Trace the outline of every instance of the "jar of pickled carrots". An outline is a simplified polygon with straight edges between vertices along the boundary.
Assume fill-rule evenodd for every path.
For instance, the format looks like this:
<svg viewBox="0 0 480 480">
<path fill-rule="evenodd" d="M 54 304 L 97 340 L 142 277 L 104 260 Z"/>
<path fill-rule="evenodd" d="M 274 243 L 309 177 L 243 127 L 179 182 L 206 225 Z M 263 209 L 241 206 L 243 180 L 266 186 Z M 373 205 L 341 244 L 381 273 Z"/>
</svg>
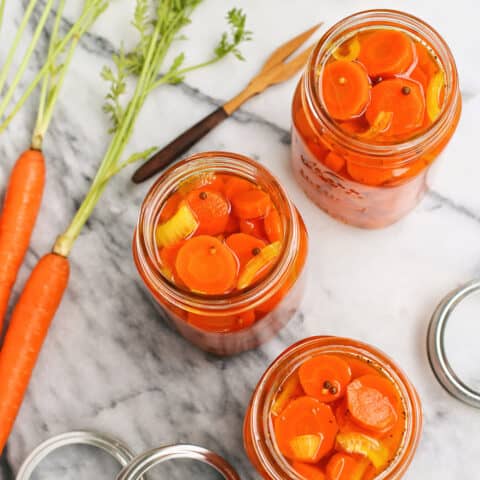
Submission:
<svg viewBox="0 0 480 480">
<path fill-rule="evenodd" d="M 315 48 L 294 96 L 293 107 L 292 163 L 296 178 L 309 197 L 328 214 L 348 224 L 368 228 L 379 228 L 394 223 L 414 208 L 425 192 L 430 167 L 451 138 L 458 124 L 461 108 L 461 98 L 454 59 L 444 40 L 432 27 L 410 15 L 392 10 L 373 10 L 359 13 L 340 21 L 326 33 Z"/>
<path fill-rule="evenodd" d="M 390 480 L 402 478 L 414 456 L 419 441 L 422 425 L 422 412 L 419 398 L 414 387 L 399 367 L 386 355 L 372 346 L 350 339 L 334 337 L 311 337 L 295 344 L 282 353 L 267 370 L 258 384 L 250 402 L 244 424 L 244 441 L 247 454 L 261 476 L 267 480 Z"/>
<path fill-rule="evenodd" d="M 283 327 L 295 313 L 302 296 L 304 278 L 303 273 L 307 250 L 307 235 L 302 219 L 279 182 L 263 167 L 249 158 L 237 154 L 221 152 L 209 152 L 192 156 L 167 171 L 153 186 L 143 202 L 133 242 L 133 255 L 140 275 L 159 306 L 174 327 L 188 340 L 204 350 L 221 355 L 228 355 L 254 348 L 269 339 Z"/>
</svg>

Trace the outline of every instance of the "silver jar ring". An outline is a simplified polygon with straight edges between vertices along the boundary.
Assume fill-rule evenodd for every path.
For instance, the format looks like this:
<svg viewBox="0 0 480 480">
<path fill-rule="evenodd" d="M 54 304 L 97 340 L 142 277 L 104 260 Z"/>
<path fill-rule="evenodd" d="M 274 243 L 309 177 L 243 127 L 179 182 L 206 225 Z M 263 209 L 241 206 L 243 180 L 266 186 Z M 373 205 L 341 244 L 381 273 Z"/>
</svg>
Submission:
<svg viewBox="0 0 480 480">
<path fill-rule="evenodd" d="M 433 315 L 429 327 L 427 337 L 427 348 L 429 360 L 436 377 L 442 386 L 452 395 L 463 402 L 476 408 L 480 408 L 480 392 L 476 391 L 464 383 L 458 376 L 453 369 L 448 359 L 445 346 L 445 333 L 447 324 L 453 312 L 460 302 L 470 295 L 480 291 L 480 280 L 476 280 L 448 294 L 438 306 Z"/>
<path fill-rule="evenodd" d="M 117 480 L 138 480 L 152 468 L 157 465 L 169 460 L 180 459 L 188 459 L 197 461 L 211 466 L 227 480 L 240 480 L 239 476 L 232 466 L 222 457 L 215 453 L 205 448 L 193 445 L 183 444 L 171 445 L 151 450 L 138 456 L 121 471 L 117 477 Z"/>
<path fill-rule="evenodd" d="M 126 445 L 114 438 L 101 433 L 90 431 L 72 431 L 54 437 L 42 443 L 29 455 L 20 468 L 15 480 L 29 480 L 39 463 L 52 453 L 57 450 L 65 446 L 74 445 L 88 445 L 102 450 L 112 456 L 124 468 L 135 456 Z"/>
</svg>

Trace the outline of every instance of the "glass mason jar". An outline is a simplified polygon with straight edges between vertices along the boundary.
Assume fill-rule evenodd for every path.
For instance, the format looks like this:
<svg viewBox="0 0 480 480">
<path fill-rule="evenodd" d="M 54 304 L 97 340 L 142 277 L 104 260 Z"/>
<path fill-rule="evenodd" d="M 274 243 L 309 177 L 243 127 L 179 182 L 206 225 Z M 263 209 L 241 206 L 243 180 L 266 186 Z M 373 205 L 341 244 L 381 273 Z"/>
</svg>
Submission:
<svg viewBox="0 0 480 480">
<path fill-rule="evenodd" d="M 419 397 L 415 389 L 401 369 L 384 353 L 369 345 L 351 339 L 328 336 L 307 338 L 293 345 L 283 352 L 270 366 L 263 375 L 254 392 L 244 421 L 244 443 L 246 451 L 252 463 L 263 478 L 267 480 L 303 480 L 303 477 L 296 473 L 280 452 L 274 439 L 273 425 L 271 419 L 272 406 L 276 395 L 286 379 L 308 359 L 320 354 L 335 354 L 352 357 L 366 362 L 388 377 L 396 387 L 402 399 L 405 413 L 405 429 L 400 447 L 390 465 L 377 476 L 374 480 L 394 480 L 402 478 L 413 458 L 421 435 L 423 416 Z"/>
<path fill-rule="evenodd" d="M 313 51 L 305 72 L 298 85 L 293 100 L 292 164 L 296 178 L 309 197 L 328 214 L 348 224 L 366 228 L 380 228 L 396 222 L 416 206 L 426 190 L 427 175 L 432 164 L 451 138 L 457 126 L 461 110 L 461 99 L 455 62 L 451 52 L 442 37 L 431 27 L 422 21 L 405 13 L 389 10 L 372 10 L 355 14 L 339 22 L 326 32 Z M 439 116 L 428 128 L 412 138 L 394 143 L 368 142 L 342 130 L 328 114 L 321 93 L 319 77 L 326 61 L 335 49 L 358 32 L 380 28 L 391 28 L 400 30 L 430 48 L 445 73 L 445 86 L 443 108 Z M 343 159 L 348 168 L 338 167 L 327 160 L 327 155 L 331 152 L 336 153 L 335 158 Z M 353 170 L 359 174 L 352 177 Z"/>
<path fill-rule="evenodd" d="M 294 314 L 302 298 L 304 279 L 304 267 L 307 251 L 307 234 L 302 218 L 277 180 L 263 166 L 244 156 L 225 152 L 208 152 L 194 155 L 177 164 L 164 173 L 153 186 L 143 201 L 133 242 L 133 255 L 138 270 L 146 286 L 173 327 L 189 341 L 202 349 L 218 355 L 229 355 L 254 348 L 268 340 L 284 327 Z M 162 274 L 155 234 L 159 221 L 159 213 L 167 198 L 176 191 L 179 186 L 203 174 L 236 175 L 254 183 L 268 193 L 279 214 L 283 232 L 282 249 L 274 267 L 260 280 L 247 289 L 217 296 L 204 295 L 183 289 L 169 280 Z M 242 328 L 242 318 L 254 318 L 254 322 Z"/>
</svg>

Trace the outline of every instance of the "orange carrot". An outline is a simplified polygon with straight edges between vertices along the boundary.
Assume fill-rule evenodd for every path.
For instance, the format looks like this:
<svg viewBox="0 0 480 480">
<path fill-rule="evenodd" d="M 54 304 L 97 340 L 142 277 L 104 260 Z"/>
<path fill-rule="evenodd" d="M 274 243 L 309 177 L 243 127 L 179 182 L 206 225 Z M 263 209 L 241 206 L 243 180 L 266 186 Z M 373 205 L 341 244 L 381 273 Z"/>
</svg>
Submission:
<svg viewBox="0 0 480 480">
<path fill-rule="evenodd" d="M 295 460 L 292 464 L 293 469 L 303 477 L 308 480 L 327 480 L 325 475 L 320 468 L 307 464 L 296 461 Z"/>
<path fill-rule="evenodd" d="M 381 81 L 372 90 L 372 97 L 371 102 L 365 113 L 367 119 L 370 125 L 373 125 L 381 112 L 393 112 L 393 117 L 391 123 L 387 130 L 381 133 L 387 136 L 398 136 L 407 134 L 422 126 L 425 112 L 425 97 L 421 85 L 415 81 L 403 78 Z"/>
<path fill-rule="evenodd" d="M 279 214 L 276 208 L 271 208 L 270 212 L 267 215 L 264 220 L 264 227 L 266 234 L 268 238 L 271 243 L 283 240 L 283 233 L 282 222 Z"/>
<path fill-rule="evenodd" d="M 361 480 L 368 464 L 369 463 L 360 463 L 350 455 L 341 453 L 336 453 L 329 461 L 326 468 L 327 476 L 328 480 Z"/>
<path fill-rule="evenodd" d="M 238 193 L 232 197 L 231 201 L 235 214 L 241 219 L 247 220 L 265 217 L 268 213 L 271 207 L 271 200 L 269 195 L 265 192 L 259 189 L 250 190 Z"/>
<path fill-rule="evenodd" d="M 223 190 L 224 195 L 229 201 L 237 194 L 242 192 L 251 190 L 255 188 L 255 185 L 248 181 L 242 178 L 233 176 L 228 176 L 225 180 Z"/>
<path fill-rule="evenodd" d="M 261 253 L 261 249 L 267 245 L 264 241 L 253 236 L 242 233 L 237 233 L 229 236 L 226 240 L 227 245 L 235 254 L 239 261 L 240 267 L 242 267 L 255 256 Z"/>
<path fill-rule="evenodd" d="M 230 249 L 215 237 L 204 235 L 200 235 L 187 240 L 178 253 L 175 264 L 176 272 L 184 284 L 192 291 L 199 293 L 214 295 L 218 295 L 226 293 L 232 290 L 235 285 L 238 271 L 238 263 Z"/>
<path fill-rule="evenodd" d="M 36 150 L 27 150 L 18 159 L 12 171 L 6 193 L 0 221 L 0 332 L 8 305 L 9 297 L 17 276 L 18 271 L 29 246 L 31 236 L 41 203 L 45 180 L 45 162 L 42 153 Z"/>
<path fill-rule="evenodd" d="M 229 221 L 230 211 L 230 204 L 220 192 L 213 190 L 204 188 L 191 191 L 185 199 L 197 218 L 199 225 L 196 231 L 196 235 L 218 235 L 223 233 Z"/>
<path fill-rule="evenodd" d="M 240 231 L 248 235 L 254 236 L 259 239 L 263 240 L 267 238 L 267 235 L 265 231 L 264 221 L 261 219 L 252 219 L 250 220 L 240 220 L 239 225 Z"/>
<path fill-rule="evenodd" d="M 390 430 L 395 424 L 399 417 L 397 410 L 400 403 L 397 393 L 393 384 L 385 377 L 378 375 L 370 374 L 358 378 L 347 387 L 347 396 L 348 408 L 354 421 L 364 428 L 378 432 L 385 432 Z"/>
<path fill-rule="evenodd" d="M 159 219 L 160 223 L 164 223 L 170 219 L 177 211 L 179 206 L 183 199 L 183 195 L 177 191 L 170 196 L 166 201 L 161 209 Z"/>
<path fill-rule="evenodd" d="M 306 394 L 327 403 L 335 401 L 343 396 L 346 388 L 351 379 L 351 371 L 350 367 L 346 361 L 336 356 L 322 354 L 305 361 L 301 366 L 299 370 L 299 376 L 301 384 Z"/>
<path fill-rule="evenodd" d="M 381 77 L 390 76 L 406 72 L 413 64 L 415 60 L 415 47 L 413 41 L 404 33 L 397 30 L 389 29 L 379 29 L 364 39 L 358 60 L 364 65 L 371 77 Z"/>
<path fill-rule="evenodd" d="M 334 446 L 336 434 L 338 430 L 336 420 L 330 407 L 319 400 L 308 396 L 304 396 L 291 401 L 279 416 L 275 418 L 274 427 L 276 440 L 281 453 L 291 460 L 295 460 L 307 463 L 316 463 L 324 456 L 331 451 Z M 318 436 L 319 442 L 312 456 L 308 459 L 302 455 L 303 458 L 299 458 L 298 451 L 294 446 L 297 440 L 302 437 L 306 439 L 312 436 Z M 311 442 L 304 442 L 307 444 Z"/>
<path fill-rule="evenodd" d="M 343 157 L 336 153 L 332 151 L 330 151 L 326 156 L 323 161 L 325 165 L 333 171 L 337 173 L 339 172 L 344 168 L 345 164 L 345 160 Z"/>
<path fill-rule="evenodd" d="M 338 120 L 348 120 L 361 114 L 365 109 L 370 99 L 370 93 L 371 87 L 368 75 L 364 67 L 359 63 L 340 60 L 331 63 L 326 66 L 324 70 L 322 83 L 323 87 L 323 97 L 328 111 L 331 116 Z"/>
<path fill-rule="evenodd" d="M 0 356 L 0 452 L 2 451 L 12 428 L 28 385 L 36 361 L 52 320 L 61 300 L 68 283 L 69 273 L 69 263 L 67 258 L 52 253 L 45 256 L 39 261 L 32 273 L 13 311 L 10 323 Z"/>
</svg>

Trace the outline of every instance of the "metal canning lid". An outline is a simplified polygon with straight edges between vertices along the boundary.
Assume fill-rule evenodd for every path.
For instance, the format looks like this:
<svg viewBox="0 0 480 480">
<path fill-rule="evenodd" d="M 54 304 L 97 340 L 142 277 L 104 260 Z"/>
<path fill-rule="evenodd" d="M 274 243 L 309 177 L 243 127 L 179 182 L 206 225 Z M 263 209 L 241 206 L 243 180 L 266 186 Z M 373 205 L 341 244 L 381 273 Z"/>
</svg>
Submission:
<svg viewBox="0 0 480 480">
<path fill-rule="evenodd" d="M 239 476 L 232 466 L 222 457 L 215 453 L 199 446 L 184 444 L 176 444 L 155 449 L 138 456 L 121 471 L 116 480 L 137 480 L 155 466 L 168 460 L 181 459 L 191 459 L 211 466 L 227 480 L 240 480 Z"/>
<path fill-rule="evenodd" d="M 445 333 L 447 324 L 452 314 L 460 302 L 470 295 L 480 291 L 480 280 L 476 280 L 454 291 L 447 295 L 438 306 L 433 315 L 429 327 L 427 337 L 427 348 L 430 364 L 440 384 L 452 395 L 463 402 L 476 408 L 480 408 L 480 392 L 473 389 L 464 383 L 459 377 L 453 369 L 448 359 L 445 346 Z"/>
<path fill-rule="evenodd" d="M 74 445 L 88 445 L 102 450 L 109 454 L 118 461 L 121 466 L 125 467 L 135 456 L 126 445 L 116 439 L 98 432 L 88 431 L 73 431 L 56 436 L 39 445 L 28 457 L 21 466 L 15 480 L 28 480 L 40 462 L 53 452 L 65 446 Z"/>
</svg>

